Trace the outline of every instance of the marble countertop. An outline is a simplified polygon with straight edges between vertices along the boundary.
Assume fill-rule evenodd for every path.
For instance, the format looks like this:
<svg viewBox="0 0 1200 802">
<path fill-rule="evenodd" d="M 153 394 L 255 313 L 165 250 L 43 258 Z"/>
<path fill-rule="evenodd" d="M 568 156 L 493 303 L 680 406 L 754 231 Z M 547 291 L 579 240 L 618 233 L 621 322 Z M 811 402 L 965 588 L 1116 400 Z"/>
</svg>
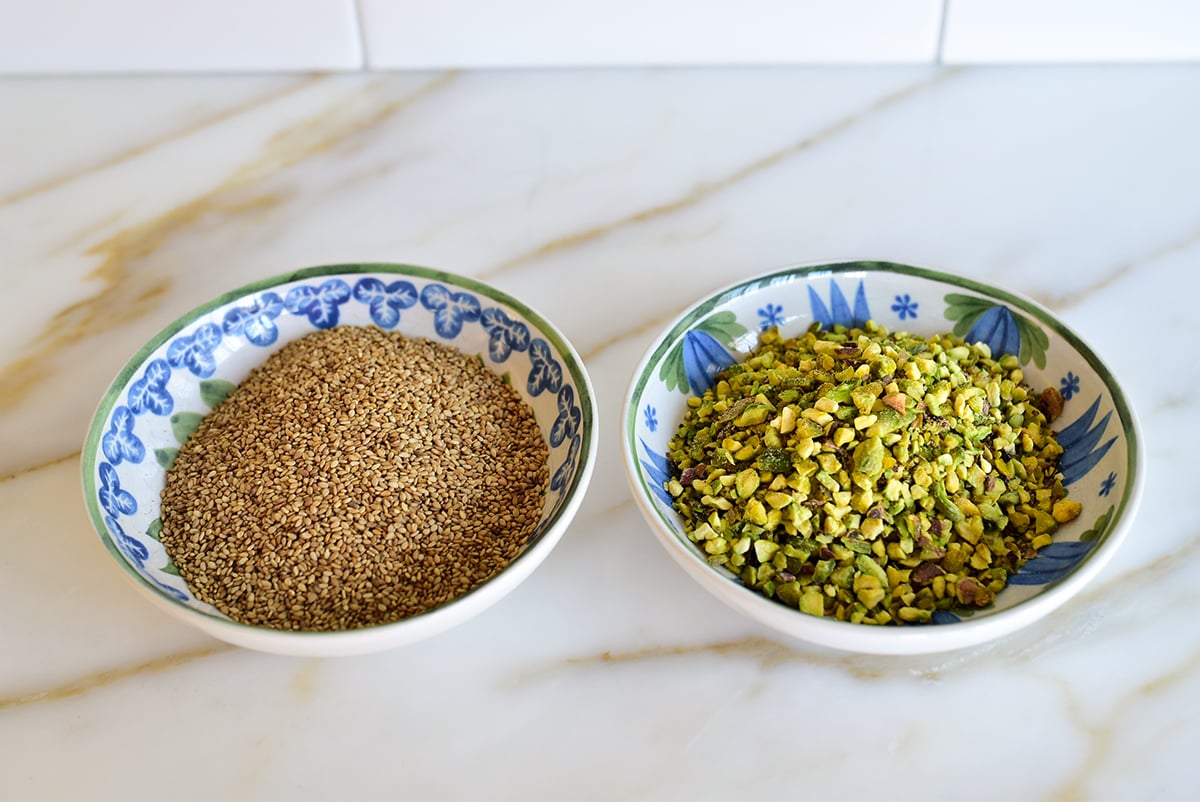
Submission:
<svg viewBox="0 0 1200 802">
<path fill-rule="evenodd" d="M 1200 411 L 1191 353 L 1200 256 L 1200 67 L 951 69 L 909 68 L 564 71 L 333 76 L 12 79 L 0 82 L 4 167 L 0 172 L 0 478 L 0 799 L 811 800 L 1181 800 L 1194 798 L 1193 756 L 1200 739 L 1200 529 L 1184 501 Z M 736 616 L 680 572 L 644 526 L 625 485 L 617 436 L 619 411 L 633 367 L 657 331 L 693 298 L 740 277 L 788 264 L 846 258 L 888 259 L 958 272 L 1032 295 L 1058 313 L 1110 363 L 1142 419 L 1148 457 L 1146 495 L 1130 538 L 1092 587 L 1031 629 L 967 652 L 903 658 L 845 655 L 791 642 Z M 288 659 L 215 643 L 145 603 L 98 544 L 81 501 L 78 451 L 97 401 L 120 365 L 161 326 L 222 290 L 306 265 L 395 260 L 474 275 L 522 298 L 555 320 L 584 356 L 596 387 L 603 434 L 593 484 L 564 540 L 530 579 L 498 605 L 449 634 L 388 653 L 333 660 Z"/>
</svg>

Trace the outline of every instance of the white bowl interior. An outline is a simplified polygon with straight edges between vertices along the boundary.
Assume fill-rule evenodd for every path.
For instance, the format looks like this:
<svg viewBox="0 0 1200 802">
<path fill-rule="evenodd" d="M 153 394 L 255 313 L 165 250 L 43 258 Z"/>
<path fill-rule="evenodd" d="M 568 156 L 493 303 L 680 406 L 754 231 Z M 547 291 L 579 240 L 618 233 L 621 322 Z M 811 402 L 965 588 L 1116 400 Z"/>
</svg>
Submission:
<svg viewBox="0 0 1200 802">
<path fill-rule="evenodd" d="M 166 468 L 179 446 L 207 412 L 276 349 L 315 330 L 336 325 L 373 325 L 412 337 L 425 337 L 476 356 L 513 386 L 532 409 L 549 447 L 550 480 L 540 522 L 522 552 L 502 574 L 531 572 L 530 553 L 549 549 L 579 504 L 595 459 L 594 397 L 581 361 L 562 335 L 541 316 L 517 300 L 479 282 L 424 268 L 388 265 L 341 265 L 308 269 L 233 291 L 185 315 L 144 347 L 122 370 L 100 403 L 84 448 L 83 473 L 85 501 L 101 539 L 120 565 L 169 609 L 193 611 L 222 626 L 243 627 L 191 594 L 158 539 L 160 503 Z M 480 588 L 422 615 L 373 629 L 409 624 L 411 629 L 437 629 L 422 621 L 475 595 L 487 598 Z M 347 632 L 347 640 L 364 640 Z"/>
<path fill-rule="evenodd" d="M 951 649 L 1014 628 L 1056 606 L 1098 571 L 1123 534 L 1140 489 L 1139 450 L 1135 417 L 1111 374 L 1086 345 L 1039 305 L 1013 294 L 958 277 L 897 264 L 853 262 L 783 270 L 728 287 L 688 309 L 649 350 L 631 382 L 622 434 L 627 474 L 642 511 L 668 550 L 708 589 L 748 613 L 796 635 L 827 645 L 874 651 L 923 651 L 945 643 Z M 1065 450 L 1061 463 L 1069 496 L 1085 505 L 1081 518 L 1058 529 L 1054 542 L 1014 574 L 993 605 L 982 610 L 959 610 L 935 614 L 935 626 L 869 627 L 806 616 L 745 588 L 731 571 L 711 567 L 689 538 L 661 483 L 668 477 L 667 446 L 683 418 L 688 397 L 709 387 L 714 373 L 754 349 L 760 331 L 775 324 L 786 337 L 803 333 L 812 323 L 858 325 L 870 318 L 893 330 L 928 335 L 955 330 L 969 339 L 987 341 L 994 352 L 1018 354 L 1028 383 L 1037 390 L 1058 387 L 1067 402 L 1056 427 Z"/>
</svg>

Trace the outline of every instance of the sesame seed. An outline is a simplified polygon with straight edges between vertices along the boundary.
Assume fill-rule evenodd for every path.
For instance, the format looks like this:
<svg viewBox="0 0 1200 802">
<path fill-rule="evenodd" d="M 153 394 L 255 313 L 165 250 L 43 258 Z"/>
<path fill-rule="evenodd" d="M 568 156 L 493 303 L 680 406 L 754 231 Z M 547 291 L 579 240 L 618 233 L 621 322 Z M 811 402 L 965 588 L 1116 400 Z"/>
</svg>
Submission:
<svg viewBox="0 0 1200 802">
<path fill-rule="evenodd" d="M 343 326 L 312 333 L 279 349 L 203 420 L 180 450 L 162 491 L 162 543 L 195 595 L 238 622 L 277 629 L 327 631 L 359 628 L 399 620 L 435 608 L 483 584 L 517 557 L 540 520 L 548 477 L 548 451 L 528 404 L 477 358 L 432 341 L 366 327 Z"/>
</svg>

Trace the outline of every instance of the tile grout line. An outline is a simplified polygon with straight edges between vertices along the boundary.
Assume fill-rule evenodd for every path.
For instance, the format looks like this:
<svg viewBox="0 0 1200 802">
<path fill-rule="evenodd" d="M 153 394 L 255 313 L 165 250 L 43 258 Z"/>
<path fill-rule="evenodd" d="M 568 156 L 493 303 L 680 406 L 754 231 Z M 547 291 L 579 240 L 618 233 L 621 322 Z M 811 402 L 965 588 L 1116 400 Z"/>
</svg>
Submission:
<svg viewBox="0 0 1200 802">
<path fill-rule="evenodd" d="M 352 0 L 355 31 L 359 47 L 359 60 L 358 71 L 361 72 L 367 71 L 370 67 L 370 60 L 368 54 L 368 49 L 365 32 L 364 18 L 362 4 L 362 0 Z"/>
<path fill-rule="evenodd" d="M 950 4 L 950 0 L 942 0 L 940 22 L 938 32 L 937 44 L 934 62 L 936 66 L 945 66 L 945 59 L 944 52 L 948 17 Z"/>
</svg>

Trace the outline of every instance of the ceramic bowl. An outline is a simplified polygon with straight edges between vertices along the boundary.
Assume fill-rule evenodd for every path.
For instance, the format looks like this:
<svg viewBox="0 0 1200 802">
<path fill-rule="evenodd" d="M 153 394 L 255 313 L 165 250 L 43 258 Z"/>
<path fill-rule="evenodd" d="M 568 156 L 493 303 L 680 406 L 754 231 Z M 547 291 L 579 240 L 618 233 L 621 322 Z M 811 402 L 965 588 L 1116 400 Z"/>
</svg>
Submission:
<svg viewBox="0 0 1200 802">
<path fill-rule="evenodd" d="M 1113 376 L 1092 350 L 1049 311 L 1021 295 L 957 276 L 892 263 L 852 262 L 785 269 L 734 284 L 693 303 L 656 339 L 636 369 L 627 397 L 621 434 L 627 477 L 642 513 L 660 542 L 689 575 L 722 601 L 759 622 L 798 639 L 842 650 L 883 654 L 923 653 L 968 647 L 1012 632 L 1052 612 L 1097 575 L 1128 533 L 1141 492 L 1143 462 L 1135 414 Z M 869 626 L 806 615 L 745 587 L 731 571 L 711 567 L 697 546 L 690 542 L 662 484 L 671 474 L 666 447 L 683 418 L 688 397 L 704 393 L 718 371 L 740 359 L 757 344 L 759 330 L 778 325 L 783 336 L 797 336 L 814 323 L 859 325 L 872 318 L 889 329 L 927 335 L 954 331 L 971 341 L 985 341 L 995 354 L 1016 354 L 1033 388 L 1057 387 L 1065 400 L 1064 411 L 1055 424 L 1064 453 L 1059 463 L 1070 498 L 1084 503 L 1082 516 L 1059 529 L 1052 543 L 1010 577 L 1010 583 L 987 609 L 940 611 L 929 625 Z"/>
<path fill-rule="evenodd" d="M 593 390 L 581 359 L 561 333 L 547 319 L 518 300 L 477 281 L 423 268 L 380 264 L 315 267 L 233 290 L 190 312 L 158 334 L 126 364 L 103 397 L 88 434 L 81 461 L 86 505 L 103 545 L 121 569 L 150 600 L 170 614 L 222 640 L 245 647 L 284 654 L 322 656 L 362 653 L 402 645 L 446 630 L 491 606 L 525 579 L 556 545 L 578 508 L 593 471 L 597 437 Z M 549 484 L 540 521 L 521 553 L 500 573 L 474 590 L 432 610 L 392 623 L 338 632 L 293 632 L 241 625 L 195 597 L 158 540 L 160 500 L 165 474 L 180 446 L 205 413 L 272 353 L 297 337 L 337 325 L 372 325 L 413 337 L 425 337 L 474 355 L 507 379 L 532 408 L 549 448 Z"/>
</svg>

